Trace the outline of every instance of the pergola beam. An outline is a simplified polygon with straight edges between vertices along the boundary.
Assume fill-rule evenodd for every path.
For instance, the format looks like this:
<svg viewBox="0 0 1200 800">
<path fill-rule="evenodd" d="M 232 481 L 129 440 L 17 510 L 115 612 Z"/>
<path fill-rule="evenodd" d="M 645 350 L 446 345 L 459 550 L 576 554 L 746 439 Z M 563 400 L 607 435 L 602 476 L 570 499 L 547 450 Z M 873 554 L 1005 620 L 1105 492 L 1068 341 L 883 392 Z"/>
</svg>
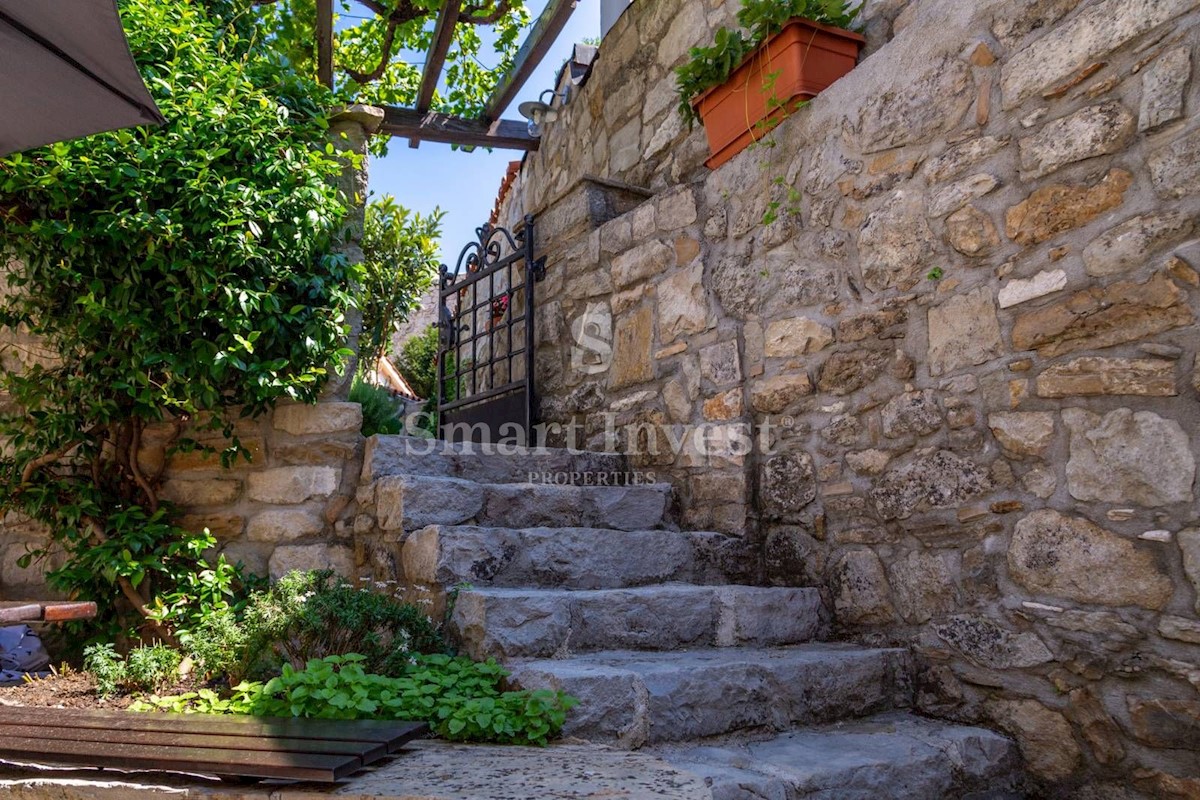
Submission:
<svg viewBox="0 0 1200 800">
<path fill-rule="evenodd" d="M 455 27 L 463 0 L 447 0 L 440 13 L 434 30 L 431 48 L 427 55 L 416 105 L 416 111 L 421 114 L 428 112 L 432 104 L 434 94 L 440 78 L 453 37 Z M 421 140 L 414 138 L 409 141 L 410 147 L 416 148 Z"/>
<path fill-rule="evenodd" d="M 562 30 L 577 4 L 577 0 L 550 0 L 517 54 L 512 71 L 499 83 L 488 101 L 481 117 L 486 121 L 497 119 L 512 101 L 547 53 Z"/>
<path fill-rule="evenodd" d="M 529 135 L 525 121 L 501 120 L 491 123 L 480 120 L 465 119 L 431 112 L 420 113 L 413 109 L 390 106 L 384 106 L 385 115 L 379 133 L 405 138 L 475 147 L 483 147 L 531 151 L 539 148 L 540 139 Z"/>
</svg>

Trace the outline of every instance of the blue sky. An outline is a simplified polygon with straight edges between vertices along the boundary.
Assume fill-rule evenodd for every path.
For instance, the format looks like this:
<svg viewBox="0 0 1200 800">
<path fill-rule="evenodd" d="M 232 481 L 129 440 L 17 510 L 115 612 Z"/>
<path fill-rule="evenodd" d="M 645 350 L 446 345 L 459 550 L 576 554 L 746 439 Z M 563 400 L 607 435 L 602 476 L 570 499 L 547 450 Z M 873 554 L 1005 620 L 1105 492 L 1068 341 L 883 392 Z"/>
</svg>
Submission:
<svg viewBox="0 0 1200 800">
<path fill-rule="evenodd" d="M 521 158 L 521 151 L 479 149 L 470 153 L 452 150 L 450 145 L 422 142 L 419 149 L 410 149 L 406 140 L 392 140 L 387 157 L 373 160 L 370 166 L 370 189 L 375 195 L 393 194 L 403 206 L 425 213 L 439 206 L 445 213 L 442 244 L 443 260 L 455 258 L 463 246 L 474 237 L 475 228 L 487 221 L 508 162 Z M 520 120 L 515 107 L 522 101 L 537 98 L 542 91 L 552 87 L 554 76 L 570 54 L 572 46 L 586 38 L 600 36 L 600 0 L 579 0 L 579 4 L 551 50 L 503 116 Z M 545 4 L 544 0 L 526 0 L 531 13 L 535 20 Z"/>
</svg>

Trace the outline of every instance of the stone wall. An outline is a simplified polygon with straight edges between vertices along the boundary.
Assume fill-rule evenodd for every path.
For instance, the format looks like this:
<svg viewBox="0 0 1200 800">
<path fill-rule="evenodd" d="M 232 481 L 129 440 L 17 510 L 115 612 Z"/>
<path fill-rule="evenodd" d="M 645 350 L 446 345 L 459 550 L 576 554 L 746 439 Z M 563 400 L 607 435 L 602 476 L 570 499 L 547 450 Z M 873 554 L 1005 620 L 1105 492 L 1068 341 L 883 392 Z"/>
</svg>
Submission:
<svg viewBox="0 0 1200 800">
<path fill-rule="evenodd" d="M 351 577 L 374 568 L 365 564 L 372 558 L 354 539 L 355 496 L 363 457 L 362 414 L 359 404 L 333 401 L 310 405 L 284 405 L 256 420 L 237 420 L 234 432 L 253 459 L 222 468 L 219 454 L 206 455 L 201 452 L 167 454 L 167 445 L 175 438 L 175 425 L 165 423 L 147 427 L 139 464 L 148 475 L 164 469 L 160 495 L 183 509 L 180 525 L 191 530 L 210 529 L 218 541 L 218 550 L 232 562 L 240 561 L 257 574 L 277 577 L 292 569 L 333 568 Z M 41 565 L 20 569 L 15 562 L 28 546 L 43 541 L 45 533 L 39 526 L 9 518 L 3 527 L 0 554 L 0 597 L 15 599 L 48 596 Z M 229 446 L 220 430 L 185 434 L 219 450 Z"/>
<path fill-rule="evenodd" d="M 225 470 L 216 457 L 203 457 L 199 453 L 174 455 L 167 463 L 162 495 L 188 509 L 181 521 L 182 527 L 199 530 L 207 526 L 220 540 L 221 550 L 230 561 L 241 561 L 254 572 L 275 578 L 293 569 L 333 568 L 345 576 L 358 574 L 352 532 L 353 506 L 363 453 L 362 412 L 358 403 L 325 402 L 314 405 L 285 405 L 258 421 L 238 421 L 235 433 L 254 458 Z M 161 458 L 162 439 L 150 439 L 146 460 Z"/>
<path fill-rule="evenodd" d="M 509 194 L 502 222 L 535 212 L 550 274 L 539 287 L 537 379 L 545 421 L 582 424 L 590 446 L 601 446 L 612 424 L 639 465 L 674 481 L 681 525 L 742 534 L 757 545 L 766 582 L 821 586 L 846 637 L 912 644 L 924 664 L 921 708 L 938 716 L 985 721 L 1018 737 L 1033 774 L 1056 787 L 1104 786 L 1107 797 L 1200 795 L 1200 524 L 1195 471 L 1200 442 L 1197 213 L 1200 209 L 1200 83 L 1193 78 L 1200 19 L 1197 0 L 885 0 L 867 3 L 868 55 L 859 67 L 757 145 L 714 173 L 704 168 L 704 133 L 680 125 L 669 70 L 736 10 L 736 2 L 636 1 L 605 39 L 591 80 L 549 128 Z"/>
</svg>

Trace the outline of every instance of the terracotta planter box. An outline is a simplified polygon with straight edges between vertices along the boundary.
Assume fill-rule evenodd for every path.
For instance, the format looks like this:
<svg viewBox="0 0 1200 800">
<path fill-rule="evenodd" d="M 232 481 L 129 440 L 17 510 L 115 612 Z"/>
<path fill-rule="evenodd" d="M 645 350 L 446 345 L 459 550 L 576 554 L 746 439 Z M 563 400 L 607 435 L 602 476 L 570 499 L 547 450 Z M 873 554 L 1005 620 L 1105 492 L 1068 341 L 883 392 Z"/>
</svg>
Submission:
<svg viewBox="0 0 1200 800">
<path fill-rule="evenodd" d="M 761 45 L 737 68 L 726 83 L 709 89 L 691 101 L 703 122 L 712 155 L 705 163 L 715 169 L 761 138 L 804 101 L 812 98 L 854 68 L 865 38 L 856 33 L 798 18 L 787 23 L 783 29 Z M 777 73 L 772 86 L 770 78 Z"/>
</svg>

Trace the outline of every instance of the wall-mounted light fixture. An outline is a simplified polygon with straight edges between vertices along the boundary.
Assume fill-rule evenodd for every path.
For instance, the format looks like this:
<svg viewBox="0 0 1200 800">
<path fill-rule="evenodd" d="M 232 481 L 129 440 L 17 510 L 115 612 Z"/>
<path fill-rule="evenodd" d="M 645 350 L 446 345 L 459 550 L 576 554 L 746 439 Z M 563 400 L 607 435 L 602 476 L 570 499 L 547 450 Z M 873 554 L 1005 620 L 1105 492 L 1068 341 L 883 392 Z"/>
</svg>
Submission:
<svg viewBox="0 0 1200 800">
<path fill-rule="evenodd" d="M 566 106 L 570 98 L 570 88 L 568 84 L 559 92 L 549 89 L 542 92 L 537 101 L 527 101 L 520 104 L 518 110 L 521 116 L 528 120 L 528 131 L 531 137 L 541 137 L 543 123 L 555 122 L 559 113 L 552 105 L 555 98 L 561 99 L 561 106 Z M 543 100 L 548 94 L 550 98 L 549 104 Z"/>
</svg>

